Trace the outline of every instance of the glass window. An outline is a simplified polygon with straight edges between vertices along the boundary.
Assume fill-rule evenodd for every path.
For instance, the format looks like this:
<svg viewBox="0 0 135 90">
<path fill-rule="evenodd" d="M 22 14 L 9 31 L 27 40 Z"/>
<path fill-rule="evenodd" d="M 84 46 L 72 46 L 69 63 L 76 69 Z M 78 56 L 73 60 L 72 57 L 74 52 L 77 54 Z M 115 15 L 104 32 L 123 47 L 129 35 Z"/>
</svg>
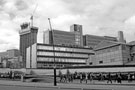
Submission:
<svg viewBox="0 0 135 90">
<path fill-rule="evenodd" d="M 90 62 L 89 65 L 92 65 L 94 63 Z"/>
<path fill-rule="evenodd" d="M 121 45 L 122 49 L 122 50 L 126 50 L 126 45 Z"/>
<path fill-rule="evenodd" d="M 99 64 L 102 64 L 103 62 L 104 61 L 99 61 Z"/>
<path fill-rule="evenodd" d="M 110 59 L 111 62 L 115 62 L 115 59 Z"/>
</svg>

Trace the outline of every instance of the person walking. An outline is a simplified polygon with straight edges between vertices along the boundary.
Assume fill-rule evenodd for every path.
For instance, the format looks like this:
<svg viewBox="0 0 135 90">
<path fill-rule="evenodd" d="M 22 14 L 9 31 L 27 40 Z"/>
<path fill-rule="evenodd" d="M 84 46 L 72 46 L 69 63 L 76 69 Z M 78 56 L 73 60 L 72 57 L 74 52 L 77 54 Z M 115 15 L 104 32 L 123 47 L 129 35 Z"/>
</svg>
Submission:
<svg viewBox="0 0 135 90">
<path fill-rule="evenodd" d="M 59 81 L 62 82 L 62 73 L 60 69 L 59 72 Z"/>
<path fill-rule="evenodd" d="M 112 77 L 110 73 L 109 72 L 108 77 L 107 83 L 110 83 L 108 82 L 112 83 Z"/>
<path fill-rule="evenodd" d="M 91 73 L 90 72 L 89 77 L 90 82 L 93 82 L 93 73 Z"/>
<path fill-rule="evenodd" d="M 131 77 L 130 79 L 131 75 L 129 72 L 127 76 L 128 82 L 131 82 Z"/>
<path fill-rule="evenodd" d="M 82 73 L 80 73 L 80 82 L 81 84 L 83 80 Z"/>
<path fill-rule="evenodd" d="M 15 74 L 16 73 L 12 72 L 12 78 L 14 81 Z"/>
<path fill-rule="evenodd" d="M 134 80 L 135 78 L 134 74 L 133 76 L 132 74 L 132 80 Z"/>
<path fill-rule="evenodd" d="M 118 74 L 117 81 L 117 82 L 121 84 L 122 83 L 122 79 L 121 74 Z"/>
<path fill-rule="evenodd" d="M 116 72 L 114 79 L 115 84 L 117 82 L 118 74 Z"/>
<path fill-rule="evenodd" d="M 85 78 L 86 84 L 88 79 L 88 74 L 86 72 L 85 74 Z"/>
</svg>

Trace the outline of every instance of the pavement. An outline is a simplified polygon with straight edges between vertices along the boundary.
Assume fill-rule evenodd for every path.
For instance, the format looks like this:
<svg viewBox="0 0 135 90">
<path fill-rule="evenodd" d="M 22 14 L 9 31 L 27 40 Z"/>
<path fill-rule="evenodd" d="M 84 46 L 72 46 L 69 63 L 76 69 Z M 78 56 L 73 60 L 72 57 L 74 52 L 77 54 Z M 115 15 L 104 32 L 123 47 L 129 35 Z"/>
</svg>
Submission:
<svg viewBox="0 0 135 90">
<path fill-rule="evenodd" d="M 128 89 L 126 90 L 131 90 L 127 88 L 130 88 L 131 86 L 133 90 L 135 90 L 135 81 L 129 83 L 128 81 L 123 81 L 122 84 L 119 84 L 114 82 L 111 84 L 110 82 L 108 85 L 106 81 L 95 81 L 95 80 L 92 82 L 87 81 L 89 82 L 86 84 L 85 81 L 81 83 L 79 83 L 79 79 L 77 82 L 77 80 L 72 83 L 57 83 L 57 86 L 54 86 L 53 83 L 47 83 L 39 82 L 41 83 L 33 82 L 24 82 L 20 81 L 6 80 L 0 80 L 0 85 L 8 86 L 12 86 L 27 87 L 32 87 L 47 88 L 51 88 L 62 89 L 66 89 L 81 90 L 91 90 L 89 89 L 87 88 L 93 88 L 92 90 L 112 90 L 112 88 L 117 90 L 121 90 L 119 89 L 115 89 L 118 88 L 122 88 L 120 87 L 126 88 Z"/>
<path fill-rule="evenodd" d="M 135 80 L 131 82 L 126 81 L 122 81 L 122 83 L 121 84 L 116 82 L 115 83 L 113 79 L 111 84 L 110 82 L 108 83 L 107 84 L 107 80 L 101 81 L 95 80 L 91 82 L 88 80 L 86 84 L 86 81 L 84 81 L 81 83 L 80 84 L 94 85 L 117 85 L 130 86 L 135 86 Z M 78 80 L 75 80 L 73 83 L 77 84 L 81 81 Z"/>
</svg>

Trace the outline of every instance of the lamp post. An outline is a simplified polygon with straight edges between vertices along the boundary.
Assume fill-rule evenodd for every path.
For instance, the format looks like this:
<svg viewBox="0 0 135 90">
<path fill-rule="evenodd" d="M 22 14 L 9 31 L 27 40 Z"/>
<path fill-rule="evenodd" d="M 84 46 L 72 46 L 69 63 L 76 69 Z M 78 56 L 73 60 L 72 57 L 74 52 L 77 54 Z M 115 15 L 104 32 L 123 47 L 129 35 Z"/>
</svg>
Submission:
<svg viewBox="0 0 135 90">
<path fill-rule="evenodd" d="M 51 32 L 51 36 L 53 49 L 54 62 L 54 86 L 57 86 L 56 75 L 56 67 L 55 54 L 54 41 L 53 36 L 53 32 L 50 20 L 50 18 L 48 18 L 50 27 Z"/>
</svg>

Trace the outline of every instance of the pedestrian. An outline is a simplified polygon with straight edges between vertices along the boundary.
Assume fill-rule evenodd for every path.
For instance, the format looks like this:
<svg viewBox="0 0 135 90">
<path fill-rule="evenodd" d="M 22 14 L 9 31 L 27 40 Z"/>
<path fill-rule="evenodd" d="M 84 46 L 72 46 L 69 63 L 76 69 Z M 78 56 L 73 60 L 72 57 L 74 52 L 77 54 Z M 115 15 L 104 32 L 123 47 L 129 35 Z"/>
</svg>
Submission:
<svg viewBox="0 0 135 90">
<path fill-rule="evenodd" d="M 82 73 L 80 73 L 80 83 L 82 83 L 83 79 Z"/>
<path fill-rule="evenodd" d="M 100 73 L 99 76 L 99 81 L 103 81 L 104 79 L 104 77 L 102 73 Z"/>
<path fill-rule="evenodd" d="M 117 82 L 118 74 L 116 73 L 114 78 L 114 82 Z"/>
<path fill-rule="evenodd" d="M 12 71 L 12 79 L 14 79 L 15 75 L 14 71 L 13 73 Z"/>
<path fill-rule="evenodd" d="M 110 83 L 108 82 L 112 83 L 112 77 L 110 73 L 109 73 L 107 77 L 108 78 L 107 83 Z"/>
<path fill-rule="evenodd" d="M 117 81 L 118 83 L 122 83 L 122 79 L 121 74 L 118 74 Z"/>
<path fill-rule="evenodd" d="M 131 74 L 129 72 L 127 76 L 128 82 L 131 82 Z"/>
<path fill-rule="evenodd" d="M 90 82 L 93 82 L 93 73 L 91 73 L 90 72 L 89 77 Z"/>
<path fill-rule="evenodd" d="M 60 80 L 58 81 L 62 82 L 62 73 L 60 69 L 59 72 L 59 78 Z"/>
<path fill-rule="evenodd" d="M 88 79 L 88 74 L 86 72 L 85 74 L 85 78 L 86 84 Z"/>
<path fill-rule="evenodd" d="M 132 74 L 132 80 L 134 80 L 135 78 L 134 74 L 133 76 Z"/>
<path fill-rule="evenodd" d="M 21 74 L 21 81 L 24 82 L 24 76 L 25 75 Z"/>
<path fill-rule="evenodd" d="M 10 79 L 12 79 L 12 71 L 10 71 L 9 76 Z"/>
<path fill-rule="evenodd" d="M 71 82 L 73 82 L 74 78 L 74 74 L 71 74 Z"/>
</svg>

